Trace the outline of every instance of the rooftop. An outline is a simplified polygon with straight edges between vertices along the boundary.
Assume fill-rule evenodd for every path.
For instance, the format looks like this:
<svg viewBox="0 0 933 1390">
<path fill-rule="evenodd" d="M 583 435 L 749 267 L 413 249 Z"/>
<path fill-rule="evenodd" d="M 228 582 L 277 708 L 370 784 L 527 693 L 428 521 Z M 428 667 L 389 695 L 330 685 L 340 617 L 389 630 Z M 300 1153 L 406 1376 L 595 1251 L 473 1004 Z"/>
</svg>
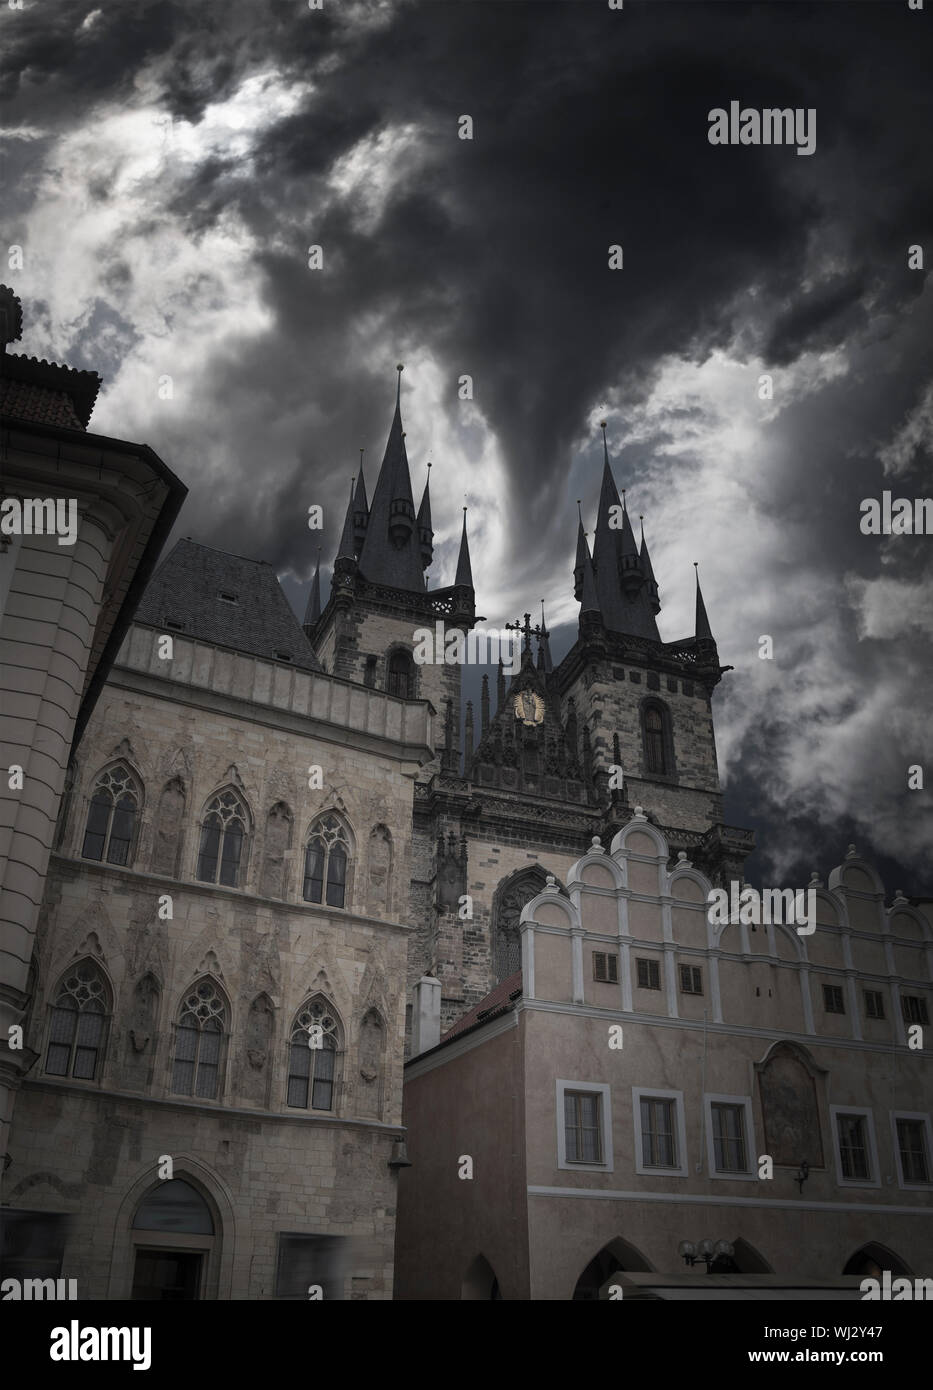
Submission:
<svg viewBox="0 0 933 1390">
<path fill-rule="evenodd" d="M 300 669 L 318 671 L 322 669 L 279 583 L 274 570 L 268 563 L 230 554 L 185 538 L 179 541 L 155 573 L 145 591 L 134 621 L 273 660 L 286 661 Z"/>
</svg>

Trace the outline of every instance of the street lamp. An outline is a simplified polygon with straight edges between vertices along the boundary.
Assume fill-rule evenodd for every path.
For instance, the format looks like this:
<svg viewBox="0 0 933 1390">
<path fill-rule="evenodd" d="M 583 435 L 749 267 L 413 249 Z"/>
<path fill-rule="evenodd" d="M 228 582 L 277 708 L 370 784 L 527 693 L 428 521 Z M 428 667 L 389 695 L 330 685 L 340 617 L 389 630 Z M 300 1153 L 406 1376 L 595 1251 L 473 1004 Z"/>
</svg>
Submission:
<svg viewBox="0 0 933 1390">
<path fill-rule="evenodd" d="M 711 1238 L 705 1238 L 696 1244 L 685 1240 L 679 1243 L 678 1252 L 684 1259 L 687 1265 L 691 1267 L 700 1260 L 706 1263 L 706 1272 L 710 1274 L 712 1265 L 719 1256 L 730 1257 L 734 1254 L 734 1245 L 726 1240 L 719 1240 L 714 1243 Z"/>
</svg>

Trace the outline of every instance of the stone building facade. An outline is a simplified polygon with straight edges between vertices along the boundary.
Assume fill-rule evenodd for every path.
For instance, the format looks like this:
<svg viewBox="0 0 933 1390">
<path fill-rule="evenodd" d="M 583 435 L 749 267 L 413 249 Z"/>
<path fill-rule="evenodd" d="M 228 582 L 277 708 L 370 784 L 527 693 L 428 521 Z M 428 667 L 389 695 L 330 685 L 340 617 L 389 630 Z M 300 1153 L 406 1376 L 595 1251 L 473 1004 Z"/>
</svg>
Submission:
<svg viewBox="0 0 933 1390">
<path fill-rule="evenodd" d="M 707 904 L 713 884 L 637 809 L 606 850 L 598 841 L 567 872 L 565 893 L 551 880 L 521 911 L 522 968 L 406 1068 L 405 1111 L 411 1167 L 400 1180 L 397 1297 L 408 1299 L 567 1299 L 743 1296 L 856 1297 L 864 1275 L 929 1276 L 933 1267 L 933 1144 L 929 1014 L 933 998 L 933 920 L 899 893 L 888 906 L 876 871 L 852 849 L 816 893 L 816 930 L 805 936 L 786 924 L 712 923 Z M 709 1238 L 726 1246 L 710 1262 L 685 1265 L 678 1247 Z"/>
<path fill-rule="evenodd" d="M 269 569 L 181 541 L 156 577 L 133 625 L 72 764 L 72 782 L 46 887 L 28 1039 L 40 1062 L 22 1088 L 9 1203 L 68 1217 L 65 1268 L 86 1297 L 305 1297 L 315 1284 L 325 1297 L 391 1298 L 396 1170 L 392 1157 L 400 1131 L 412 787 L 419 765 L 433 756 L 431 708 L 322 674 Z M 222 646 L 218 603 L 251 609 L 270 656 Z"/>
<path fill-rule="evenodd" d="M 22 308 L 12 290 L 0 285 L 0 754 L 0 1185 L 9 1159 L 9 1133 L 20 1083 L 35 1058 L 27 1046 L 16 1045 L 34 983 L 33 955 L 40 904 L 72 745 L 87 722 L 185 494 L 185 488 L 150 448 L 88 433 L 86 428 L 101 383 L 96 373 L 77 370 L 6 351 L 22 334 Z"/>
<path fill-rule="evenodd" d="M 72 650 L 71 692 L 84 691 L 74 726 L 58 728 L 41 822 L 6 817 L 0 851 L 24 845 L 38 822 L 45 858 L 3 880 L 20 904 L 2 925 L 9 967 L 0 999 L 26 1032 L 21 1058 L 4 1051 L 0 1075 L 20 1094 L 1 1215 L 6 1272 L 74 1276 L 88 1298 L 391 1298 L 398 1174 L 406 1165 L 403 1119 L 417 1138 L 425 1212 L 446 1200 L 446 1150 L 425 1137 L 433 1105 L 461 1146 L 509 1182 L 463 1189 L 438 1226 L 456 1270 L 466 1255 L 450 1222 L 487 1230 L 462 1194 L 484 1192 L 505 1225 L 473 1254 L 467 1290 L 497 1286 L 502 1297 L 573 1297 L 568 1264 L 548 1282 L 542 1267 L 584 1210 L 581 1239 L 596 1241 L 606 1203 L 641 1195 L 623 1239 L 665 1269 L 653 1224 L 661 1198 L 644 1184 L 572 1193 L 570 1214 L 553 1171 L 553 1089 L 571 1061 L 601 1096 L 618 1081 L 597 1070 L 598 1029 L 625 1015 L 627 1058 L 645 1057 L 632 1084 L 674 1092 L 682 1050 L 722 1061 L 721 1095 L 742 1097 L 742 1114 L 757 1125 L 752 1072 L 786 1034 L 784 1091 L 803 1068 L 815 1087 L 823 1156 L 830 1153 L 824 1075 L 865 1055 L 872 1068 L 904 1050 L 874 1023 L 894 1027 L 901 983 L 922 1011 L 929 966 L 923 923 L 896 905 L 898 932 L 878 928 L 880 887 L 867 866 L 849 863 L 830 887 L 833 918 L 805 948 L 772 934 L 710 938 L 698 893 L 741 879 L 753 835 L 724 823 L 711 701 L 724 672 L 697 583 L 694 635 L 667 643 L 658 632 L 659 592 L 644 536 L 637 542 L 615 486 L 606 446 L 592 550 L 580 522 L 573 579 L 580 612 L 576 643 L 555 666 L 545 621 L 524 620 L 518 669 L 484 676 L 478 710 L 462 705 L 462 665 L 419 658 L 425 630 L 446 641 L 478 626 L 465 516 L 453 584 L 429 587 L 434 538 L 428 484 L 415 511 L 398 387 L 385 454 L 370 500 L 361 470 L 352 485 L 325 603 L 319 567 L 299 625 L 269 565 L 185 540 L 151 573 L 177 483 L 144 477 L 149 451 L 94 438 L 93 463 L 127 517 L 87 561 L 105 617 L 97 621 L 51 547 L 22 547 L 36 585 L 7 584 L 2 637 L 16 656 L 33 645 L 21 624 L 37 624 L 55 648 L 55 602 L 69 644 L 72 605 L 81 611 L 89 663 Z M 85 465 L 74 430 L 32 420 L 3 435 L 7 451 L 29 434 L 38 453 Z M 43 759 L 41 690 L 15 686 L 13 746 Z M 431 1232 L 413 1216 L 398 1236 L 405 1297 L 428 1296 L 413 1269 Z M 860 974 L 884 978 L 888 1010 L 856 1025 Z M 836 973 L 849 1021 L 815 1015 L 824 968 Z M 615 1099 L 603 1151 L 625 1156 L 635 1143 Z M 696 969 L 702 989 L 678 991 L 681 968 Z M 409 1114 L 401 1112 L 404 1056 L 410 1061 Z M 707 1084 L 692 1101 L 693 1128 L 711 1092 Z M 56 648 L 46 675 L 64 680 Z M 770 1242 L 751 1224 L 748 1248 Z M 436 1286 L 459 1298 L 461 1277 Z M 908 916 L 920 937 L 901 940 Z"/>
</svg>

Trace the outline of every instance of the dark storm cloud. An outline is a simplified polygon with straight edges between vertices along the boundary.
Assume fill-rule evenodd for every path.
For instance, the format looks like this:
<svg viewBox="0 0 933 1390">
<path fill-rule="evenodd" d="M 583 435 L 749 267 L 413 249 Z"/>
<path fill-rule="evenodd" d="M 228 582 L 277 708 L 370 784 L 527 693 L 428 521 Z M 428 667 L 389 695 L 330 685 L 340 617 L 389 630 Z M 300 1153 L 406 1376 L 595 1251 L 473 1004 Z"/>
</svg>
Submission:
<svg viewBox="0 0 933 1390">
<path fill-rule="evenodd" d="M 783 552 L 730 579 L 737 600 L 755 584 L 785 663 L 770 706 L 758 709 L 743 659 L 759 634 L 734 623 L 722 658 L 739 667 L 725 710 L 757 709 L 738 744 L 737 804 L 763 816 L 785 847 L 811 837 L 825 807 L 814 788 L 786 815 L 767 776 L 796 731 L 792 670 L 799 666 L 821 689 L 831 660 L 838 685 L 910 698 L 904 654 L 859 633 L 855 608 L 840 613 L 832 656 L 820 642 L 823 596 L 848 574 L 915 581 L 930 565 L 917 540 L 897 554 L 864 544 L 857 527 L 858 499 L 881 491 L 878 453 L 917 404 L 929 379 L 929 316 L 919 298 L 925 276 L 906 270 L 907 244 L 933 245 L 933 191 L 927 169 L 933 101 L 923 19 L 902 5 L 627 5 L 536 3 L 354 5 L 325 0 L 325 9 L 198 0 L 198 4 L 106 4 L 85 28 L 91 3 L 3 15 L 0 121 L 61 130 L 92 120 L 99 103 L 128 101 L 141 80 L 153 105 L 194 124 L 259 72 L 309 87 L 299 106 L 259 132 L 247 161 L 221 148 L 173 168 L 158 209 L 194 247 L 235 213 L 252 234 L 271 331 L 207 344 L 199 400 L 166 413 L 154 443 L 193 487 L 182 525 L 202 539 L 306 575 L 313 551 L 300 519 L 309 499 L 341 518 L 358 445 L 366 445 L 370 489 L 389 423 L 395 358 L 423 349 L 446 370 L 446 411 L 458 419 L 457 378 L 467 372 L 508 469 L 514 562 L 532 605 L 571 570 L 576 495 L 591 519 L 600 458 L 593 446 L 571 466 L 590 412 L 599 402 L 636 416 L 671 356 L 704 365 L 717 351 L 774 373 L 777 412 L 764 460 L 749 458 L 737 528 L 781 517 Z M 698 443 L 713 406 L 701 398 L 654 419 L 616 465 L 658 528 L 669 496 L 703 465 Z M 816 109 L 816 152 L 708 145 L 708 110 L 729 104 Z M 891 798 L 911 739 L 890 740 L 876 721 L 883 793 Z M 831 352 L 845 353 L 847 369 L 806 395 L 797 369 Z M 334 168 L 370 141 L 371 177 L 338 195 Z M 814 730 L 852 716 L 816 698 L 806 712 Z M 116 292 L 126 269 L 116 252 L 96 293 Z M 201 461 L 206 430 L 225 450 L 221 471 Z M 812 578 L 813 606 L 786 600 L 803 575 Z M 326 272 L 308 272 L 308 243 L 325 246 Z M 608 247 L 624 247 L 625 270 L 608 270 Z M 457 139 L 457 118 L 473 117 L 474 140 Z M 330 561 L 340 521 L 327 529 L 324 560 Z M 94 195 L 106 203 L 108 175 L 93 180 Z M 408 145 L 396 163 L 383 139 Z"/>
</svg>

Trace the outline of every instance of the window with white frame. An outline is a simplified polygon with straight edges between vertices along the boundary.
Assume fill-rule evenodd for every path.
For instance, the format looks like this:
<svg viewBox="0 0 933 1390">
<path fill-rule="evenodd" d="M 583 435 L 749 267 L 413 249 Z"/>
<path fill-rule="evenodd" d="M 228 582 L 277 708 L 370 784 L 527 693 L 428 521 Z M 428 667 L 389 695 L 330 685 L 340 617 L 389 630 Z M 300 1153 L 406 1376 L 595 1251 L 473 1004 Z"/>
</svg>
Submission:
<svg viewBox="0 0 933 1390">
<path fill-rule="evenodd" d="M 933 1149 L 930 1114 L 918 1112 L 895 1112 L 892 1117 L 900 1187 L 917 1186 L 930 1186 L 933 1181 L 933 1171 L 931 1167 L 931 1153 Z"/>
<path fill-rule="evenodd" d="M 643 1174 L 662 1173 L 679 1176 L 687 1176 L 683 1095 L 681 1091 L 632 1088 L 634 1118 L 636 1171 Z"/>
<path fill-rule="evenodd" d="M 636 958 L 637 974 L 637 984 L 639 988 L 657 990 L 661 989 L 659 963 L 656 959 Z"/>
<path fill-rule="evenodd" d="M 860 1107 L 830 1106 L 835 1148 L 838 1180 L 840 1185 L 879 1186 L 878 1174 L 879 1170 L 871 1109 Z"/>
<path fill-rule="evenodd" d="M 593 951 L 593 976 L 595 982 L 618 983 L 618 956 L 612 953 L 598 952 Z"/>
<path fill-rule="evenodd" d="M 753 1178 L 754 1140 L 751 1097 L 708 1094 L 705 1098 L 709 1170 L 713 1176 L 728 1177 Z"/>
<path fill-rule="evenodd" d="M 579 1169 L 597 1171 L 613 1171 L 610 1089 L 608 1084 L 567 1080 L 557 1080 L 557 1116 L 558 1168 L 563 1169 Z"/>
<path fill-rule="evenodd" d="M 681 964 L 679 968 L 680 982 L 680 990 L 684 993 L 702 995 L 702 971 L 700 967 Z"/>
</svg>

